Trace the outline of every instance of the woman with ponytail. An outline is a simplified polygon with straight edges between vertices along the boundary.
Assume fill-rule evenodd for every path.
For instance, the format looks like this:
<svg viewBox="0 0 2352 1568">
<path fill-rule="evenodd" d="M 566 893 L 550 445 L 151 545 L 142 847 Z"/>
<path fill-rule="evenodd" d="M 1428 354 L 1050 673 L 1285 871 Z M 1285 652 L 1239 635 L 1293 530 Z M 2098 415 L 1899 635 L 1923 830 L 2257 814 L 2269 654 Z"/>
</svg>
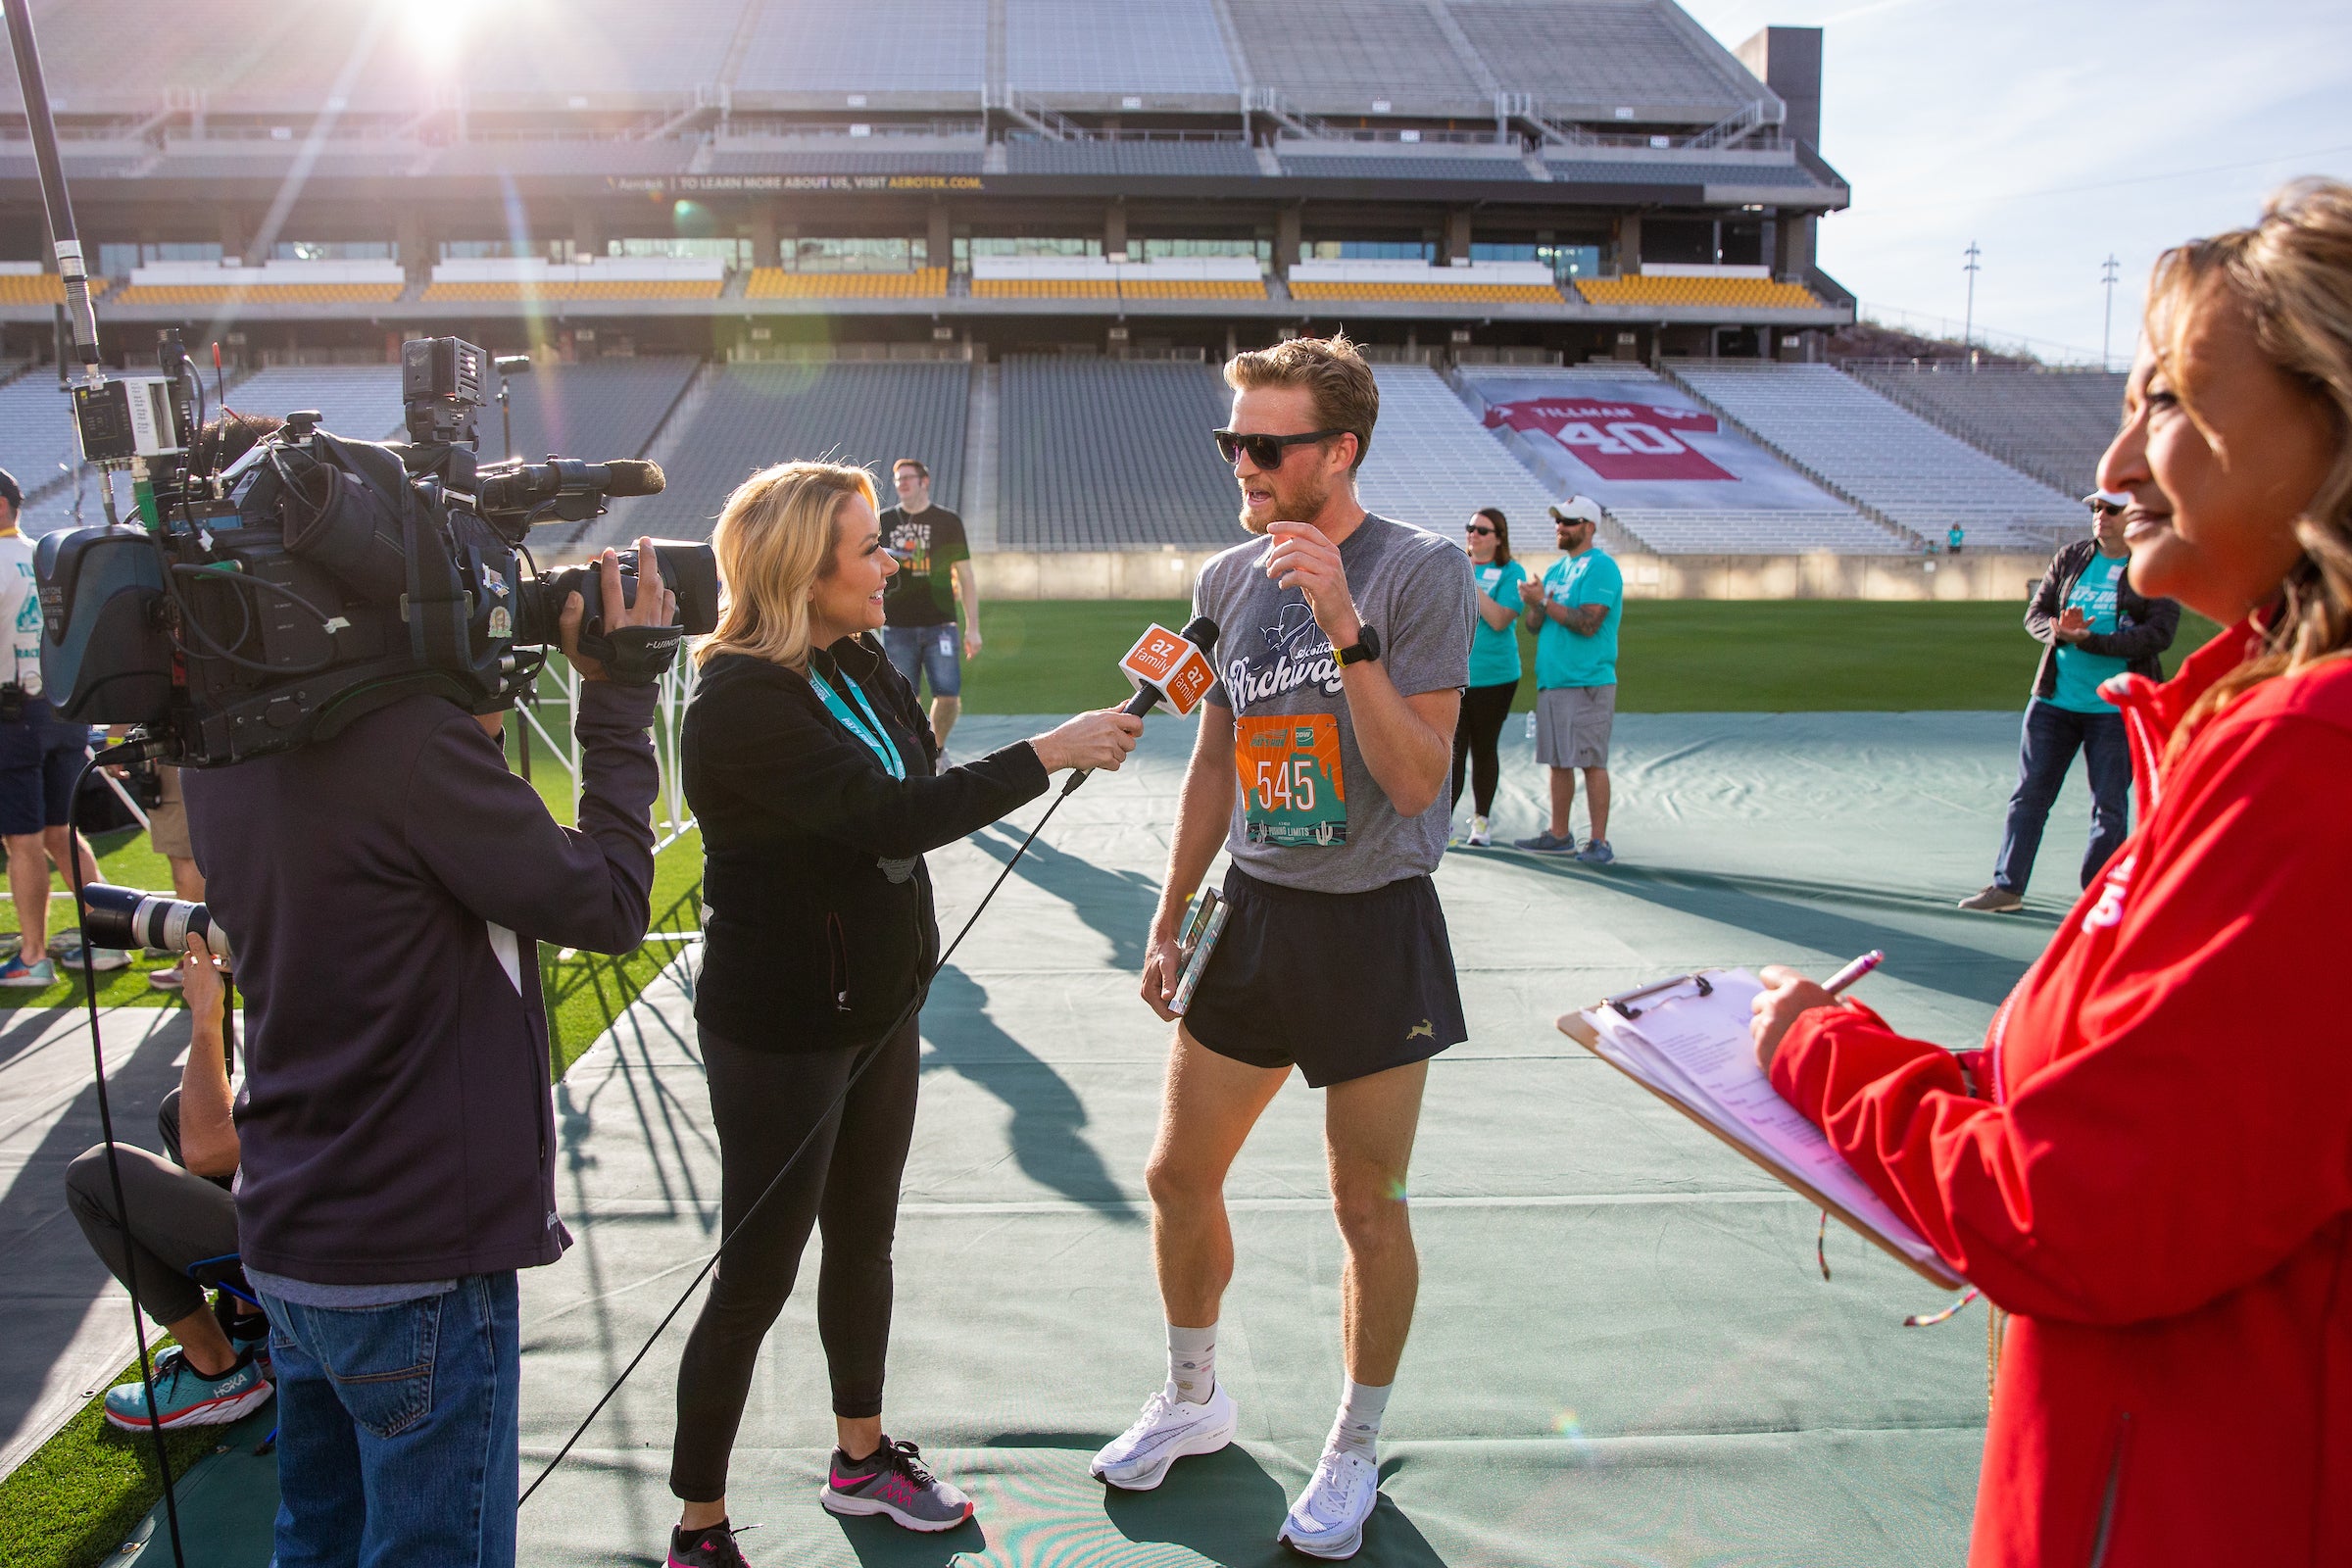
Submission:
<svg viewBox="0 0 2352 1568">
<path fill-rule="evenodd" d="M 1998 1366 L 1969 1560 L 1974 1566 L 2352 1563 L 2352 1011 L 2340 991 L 2352 915 L 2352 186 L 2309 180 L 2281 192 L 2255 226 L 2178 247 L 2159 262 L 2122 430 L 2101 463 L 2100 488 L 2128 493 L 2132 587 L 2180 601 L 2228 627 L 2164 685 L 2127 674 L 2104 687 L 2132 732 L 2142 820 L 1996 1015 L 1983 1050 L 1954 1055 L 1783 969 L 1757 1003 L 1756 1047 L 1778 1090 L 1823 1128 L 1843 1156 L 2012 1321 Z"/>
</svg>

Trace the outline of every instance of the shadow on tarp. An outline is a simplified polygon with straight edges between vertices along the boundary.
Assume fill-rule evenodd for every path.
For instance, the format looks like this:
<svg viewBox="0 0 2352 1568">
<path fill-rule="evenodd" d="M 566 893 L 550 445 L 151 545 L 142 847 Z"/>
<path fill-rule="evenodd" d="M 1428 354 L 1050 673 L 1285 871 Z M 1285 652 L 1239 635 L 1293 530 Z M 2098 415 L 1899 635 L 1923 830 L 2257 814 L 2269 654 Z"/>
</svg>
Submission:
<svg viewBox="0 0 2352 1568">
<path fill-rule="evenodd" d="M 1104 1513 L 1123 1536 L 1140 1544 L 1168 1544 L 1186 1548 L 1228 1568 L 1253 1564 L 1294 1565 L 1303 1560 L 1276 1539 L 1292 1500 L 1282 1484 L 1238 1443 L 1215 1453 L 1179 1460 L 1158 1488 L 1145 1493 L 1104 1489 Z M 1444 1568 L 1444 1560 L 1395 1502 L 1384 1494 L 1365 1530 L 1362 1549 L 1352 1560 L 1366 1565 L 1396 1565 L 1399 1568 Z"/>
<path fill-rule="evenodd" d="M 1995 1007 L 2004 1002 L 2030 963 L 1910 930 L 1892 939 L 1883 926 L 1835 911 L 1819 900 L 1943 914 L 1942 905 L 1823 883 L 1615 864 L 1602 868 L 1520 852 L 1487 857 L 1534 875 L 1588 883 L 1689 916 L 1727 925 L 1824 953 L 1857 954 L 1884 946 L 1887 954 L 1880 974 Z M 1950 918 L 2021 920 L 2054 929 L 2061 917 L 1964 915 L 1954 912 Z"/>
<path fill-rule="evenodd" d="M 278 1423 L 278 1402 L 274 1399 L 219 1433 L 219 1448 L 176 1480 L 175 1495 L 185 1568 L 264 1568 L 272 1561 L 274 1520 L 280 1502 L 276 1453 L 256 1453 L 257 1447 Z M 172 1546 L 160 1499 L 110 1563 L 140 1568 L 172 1568 Z"/>
</svg>

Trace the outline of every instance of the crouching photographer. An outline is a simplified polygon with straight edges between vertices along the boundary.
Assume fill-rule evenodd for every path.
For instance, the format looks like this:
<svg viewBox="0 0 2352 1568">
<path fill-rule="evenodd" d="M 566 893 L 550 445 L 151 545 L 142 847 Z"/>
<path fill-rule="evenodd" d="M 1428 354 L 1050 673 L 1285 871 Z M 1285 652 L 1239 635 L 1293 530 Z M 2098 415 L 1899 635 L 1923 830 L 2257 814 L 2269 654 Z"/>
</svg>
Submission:
<svg viewBox="0 0 2352 1568">
<path fill-rule="evenodd" d="M 269 1320 L 232 1289 L 221 1290 L 217 1306 L 208 1308 L 198 1272 L 238 1250 L 237 1218 L 230 1186 L 240 1163 L 223 1035 L 223 980 L 218 958 L 193 935 L 178 969 L 194 1028 L 180 1088 L 166 1099 L 158 1116 L 164 1155 L 120 1143 L 113 1150 L 122 1186 L 122 1209 L 117 1207 L 105 1145 L 96 1146 L 74 1160 L 66 1175 L 67 1204 L 98 1255 L 152 1318 L 178 1342 L 155 1360 L 153 1411 L 144 1385 L 137 1379 L 108 1391 L 105 1417 L 115 1426 L 142 1430 L 159 1421 L 167 1429 L 230 1423 L 268 1400 L 272 1390 L 262 1355 Z M 237 1284 L 232 1264 L 222 1274 Z"/>
<path fill-rule="evenodd" d="M 213 917 L 234 935 L 249 1034 L 237 1215 L 243 1264 L 270 1318 L 281 1409 L 276 1561 L 283 1565 L 368 1562 L 512 1564 L 514 1551 L 519 1370 L 516 1269 L 554 1262 L 570 1243 L 555 1205 L 549 1039 L 535 952 L 539 940 L 611 955 L 633 950 L 649 925 L 658 765 L 648 734 L 658 700 L 644 658 L 632 658 L 626 684 L 581 649 L 583 598 L 569 594 L 558 618 L 559 646 L 584 678 L 574 725 L 583 762 L 576 830 L 559 826 L 533 787 L 506 770 L 497 722 L 433 692 L 411 692 L 306 745 L 185 775 L 186 802 Z M 674 649 L 675 596 L 662 588 L 652 542 L 641 540 L 633 604 L 612 551 L 597 564 L 606 637 L 595 650 Z"/>
</svg>

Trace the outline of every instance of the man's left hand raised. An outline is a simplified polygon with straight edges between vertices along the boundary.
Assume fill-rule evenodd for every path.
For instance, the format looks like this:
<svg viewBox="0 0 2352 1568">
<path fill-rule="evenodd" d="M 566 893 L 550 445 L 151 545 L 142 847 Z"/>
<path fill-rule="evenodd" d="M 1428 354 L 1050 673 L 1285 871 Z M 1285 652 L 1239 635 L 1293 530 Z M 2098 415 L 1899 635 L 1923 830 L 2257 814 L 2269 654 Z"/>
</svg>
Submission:
<svg viewBox="0 0 2352 1568">
<path fill-rule="evenodd" d="M 1267 529 L 1273 544 L 1265 570 L 1279 588 L 1300 588 L 1318 624 L 1336 650 L 1352 647 L 1359 641 L 1362 623 L 1348 589 L 1339 549 L 1314 524 L 1278 520 Z"/>
</svg>

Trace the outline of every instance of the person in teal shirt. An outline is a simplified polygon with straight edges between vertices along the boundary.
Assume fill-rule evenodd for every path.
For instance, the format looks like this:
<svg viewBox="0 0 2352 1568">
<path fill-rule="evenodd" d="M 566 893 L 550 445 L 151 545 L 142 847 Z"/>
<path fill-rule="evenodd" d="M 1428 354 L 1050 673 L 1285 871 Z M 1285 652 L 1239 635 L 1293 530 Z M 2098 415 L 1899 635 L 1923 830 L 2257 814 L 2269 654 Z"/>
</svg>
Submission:
<svg viewBox="0 0 2352 1568">
<path fill-rule="evenodd" d="M 1473 786 L 1474 813 L 1465 844 L 1476 848 L 1492 845 L 1490 817 L 1499 775 L 1498 742 L 1523 675 L 1516 626 L 1522 605 L 1521 586 L 1527 579 L 1526 567 L 1511 559 L 1507 519 L 1498 507 L 1480 508 L 1467 524 L 1465 537 L 1476 591 L 1474 636 L 1468 666 L 1468 679 L 1454 740 L 1451 799 L 1458 808 L 1467 769 Z"/>
<path fill-rule="evenodd" d="M 1550 508 L 1562 556 L 1539 581 L 1521 585 L 1526 624 L 1537 634 L 1538 758 L 1550 771 L 1550 823 L 1544 833 L 1514 842 L 1519 849 L 1547 854 L 1574 854 L 1587 864 L 1608 864 L 1615 857 L 1607 837 L 1610 791 L 1607 765 L 1615 703 L 1623 578 L 1616 562 L 1595 543 L 1603 509 L 1589 497 L 1577 496 Z M 1570 822 L 1579 771 L 1583 774 L 1592 825 L 1591 839 L 1581 853 L 1576 848 Z"/>
<path fill-rule="evenodd" d="M 2143 598 L 2131 588 L 2125 519 L 2131 496 L 2100 491 L 2086 498 L 2092 514 L 2092 536 L 2064 546 L 2039 584 L 2026 616 L 2027 630 L 2045 646 L 2023 725 L 2019 781 L 2011 797 L 1992 884 L 1959 902 L 1962 909 L 2006 913 L 2021 908 L 2046 820 L 2079 751 L 2084 758 L 2093 800 L 2091 835 L 2080 875 L 2087 888 L 2128 836 L 2132 771 L 2123 715 L 2099 693 L 2102 683 L 2129 670 L 2161 680 L 2161 658 L 2176 636 L 2180 609 L 2171 600 Z"/>
</svg>

